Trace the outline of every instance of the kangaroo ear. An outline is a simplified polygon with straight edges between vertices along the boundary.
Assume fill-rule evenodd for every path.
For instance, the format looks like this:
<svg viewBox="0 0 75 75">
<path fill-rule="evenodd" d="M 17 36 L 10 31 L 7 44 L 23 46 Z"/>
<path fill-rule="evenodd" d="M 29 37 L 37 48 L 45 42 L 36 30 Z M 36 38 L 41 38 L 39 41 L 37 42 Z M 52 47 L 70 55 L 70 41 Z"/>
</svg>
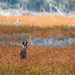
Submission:
<svg viewBox="0 0 75 75">
<path fill-rule="evenodd" d="M 29 42 L 26 42 L 26 46 L 28 43 Z"/>
<path fill-rule="evenodd" d="M 24 42 L 21 43 L 24 45 Z"/>
</svg>

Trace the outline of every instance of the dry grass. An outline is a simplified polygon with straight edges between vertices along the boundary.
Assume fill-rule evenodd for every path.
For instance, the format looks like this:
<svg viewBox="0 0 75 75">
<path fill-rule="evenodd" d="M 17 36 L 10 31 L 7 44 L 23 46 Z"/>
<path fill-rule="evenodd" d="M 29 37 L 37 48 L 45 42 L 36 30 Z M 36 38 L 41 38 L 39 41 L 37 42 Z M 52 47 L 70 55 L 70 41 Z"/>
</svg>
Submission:
<svg viewBox="0 0 75 75">
<path fill-rule="evenodd" d="M 49 75 L 66 75 L 64 74 L 68 75 L 71 74 L 69 75 L 74 75 L 75 73 L 75 46 L 74 48 L 70 50 L 66 48 L 63 49 L 59 48 L 58 50 L 54 48 L 48 48 L 48 50 L 44 47 L 29 46 L 27 52 L 27 58 L 22 60 L 20 60 L 20 55 L 19 57 L 20 52 L 22 49 L 22 47 L 12 47 L 12 48 L 7 45 L 0 45 L 0 74 L 5 75 L 11 74 L 15 75 L 19 74 L 17 75 L 46 75 L 44 74 Z"/>
<path fill-rule="evenodd" d="M 54 16 L 54 17 L 50 15 L 48 16 L 42 16 L 38 17 L 30 16 L 23 16 L 13 17 L 15 16 L 9 17 L 9 20 L 7 20 L 7 17 L 1 16 L 0 17 L 0 22 L 10 23 L 13 24 L 11 23 L 16 23 L 17 22 L 17 18 L 20 19 L 21 23 L 25 25 L 34 26 L 47 27 L 56 26 L 54 25 L 59 26 L 63 24 L 64 25 L 71 25 L 69 26 L 74 25 L 75 25 L 75 18 L 68 18 L 64 16 Z"/>
<path fill-rule="evenodd" d="M 48 49 L 45 47 L 41 47 L 33 46 L 29 45 L 27 51 L 27 58 L 22 60 L 20 58 L 20 52 L 22 49 L 22 47 L 15 46 L 17 47 L 11 46 L 6 45 L 8 44 L 4 45 L 0 44 L 0 75 L 75 75 L 75 43 L 74 46 L 73 45 L 72 49 L 66 48 L 57 48 L 59 49 L 49 47 Z M 75 23 L 75 18 L 68 18 L 61 16 L 51 17 L 53 16 L 45 17 L 46 16 L 40 17 L 25 16 L 17 17 L 9 17 L 9 21 L 7 21 L 7 18 L 3 16 L 0 16 L 0 22 L 13 23 L 15 23 L 18 17 L 20 19 L 22 24 L 28 25 L 26 26 L 16 26 L 12 24 L 13 25 L 0 25 L 0 35 L 11 35 L 11 36 L 15 34 L 19 34 L 28 33 L 28 36 L 33 35 L 31 36 L 42 37 L 53 36 L 53 37 L 60 34 L 61 35 L 65 35 L 72 38 L 75 38 L 75 28 L 71 27 L 63 26 L 58 26 L 62 24 L 67 24 L 74 25 Z M 3 41 L 9 41 L 13 40 L 10 38 L 9 40 L 8 38 L 6 39 L 0 40 Z M 58 25 L 56 26 L 54 27 L 54 25 Z M 19 41 L 19 39 L 16 40 Z M 53 27 L 51 27 L 52 25 Z"/>
<path fill-rule="evenodd" d="M 58 35 L 62 35 L 73 38 L 75 37 L 75 28 L 74 27 L 62 26 L 49 27 L 41 28 L 43 27 L 33 26 L 22 26 L 8 25 L 0 25 L 0 33 L 2 34 L 6 34 L 6 35 L 10 34 L 8 35 L 17 34 L 28 33 L 30 35 L 37 37 L 42 37 L 53 36 L 53 37 Z"/>
</svg>

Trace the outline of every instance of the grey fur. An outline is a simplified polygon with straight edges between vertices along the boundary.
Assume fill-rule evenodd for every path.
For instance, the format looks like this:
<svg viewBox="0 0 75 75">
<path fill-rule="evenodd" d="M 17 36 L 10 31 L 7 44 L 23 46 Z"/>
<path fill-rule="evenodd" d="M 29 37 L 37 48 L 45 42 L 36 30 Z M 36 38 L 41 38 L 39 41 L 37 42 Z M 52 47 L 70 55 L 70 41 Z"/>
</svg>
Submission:
<svg viewBox="0 0 75 75">
<path fill-rule="evenodd" d="M 20 54 L 22 57 L 23 58 L 27 57 L 27 46 L 28 42 L 24 43 L 23 41 L 22 43 L 24 47 L 20 53 Z"/>
</svg>

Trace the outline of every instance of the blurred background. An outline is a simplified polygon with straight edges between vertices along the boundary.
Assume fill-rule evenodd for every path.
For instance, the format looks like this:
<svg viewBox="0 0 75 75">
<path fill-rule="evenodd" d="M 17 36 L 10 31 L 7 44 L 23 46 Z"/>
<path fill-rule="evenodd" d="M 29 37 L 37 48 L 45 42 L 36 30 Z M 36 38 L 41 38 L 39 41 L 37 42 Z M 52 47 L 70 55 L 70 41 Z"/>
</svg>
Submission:
<svg viewBox="0 0 75 75">
<path fill-rule="evenodd" d="M 52 13 L 53 14 L 68 15 L 73 15 L 74 17 L 75 13 L 75 0 L 0 0 L 0 12 L 1 10 L 0 15 L 6 15 L 6 16 L 11 14 L 9 13 L 14 13 L 11 15 L 15 14 L 20 15 L 28 15 L 28 14 L 32 15 L 36 15 L 36 12 L 43 14 L 41 13 L 50 14 Z"/>
</svg>

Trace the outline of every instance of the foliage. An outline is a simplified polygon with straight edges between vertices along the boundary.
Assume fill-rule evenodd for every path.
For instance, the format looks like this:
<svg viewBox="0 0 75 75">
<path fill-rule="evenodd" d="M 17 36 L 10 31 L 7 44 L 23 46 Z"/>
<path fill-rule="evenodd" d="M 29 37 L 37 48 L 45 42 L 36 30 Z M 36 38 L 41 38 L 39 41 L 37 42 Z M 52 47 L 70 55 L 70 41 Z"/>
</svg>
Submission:
<svg viewBox="0 0 75 75">
<path fill-rule="evenodd" d="M 21 26 L 7 25 L 0 25 L 0 33 L 3 34 L 9 35 L 12 34 L 10 35 L 15 34 L 24 34 L 22 33 L 26 34 L 27 32 L 27 35 L 24 35 L 24 38 L 29 38 L 30 34 L 31 36 L 40 37 L 48 37 L 46 36 L 54 37 L 61 34 L 62 35 L 73 38 L 75 37 L 74 31 L 75 33 L 75 28 L 66 26 L 61 26 L 49 27 L 45 27 L 45 28 L 37 26 Z M 9 37 L 10 39 L 10 36 Z"/>
<path fill-rule="evenodd" d="M 17 19 L 21 20 L 20 21 L 21 26 L 22 25 L 32 26 L 35 25 L 33 26 L 46 27 L 50 27 L 55 26 L 66 25 L 71 26 L 75 24 L 75 18 L 66 18 L 68 17 L 58 15 L 58 16 L 51 15 L 47 15 L 43 14 L 42 15 L 38 14 L 37 13 L 38 17 L 34 16 L 15 16 L 17 17 L 11 16 L 10 15 L 9 20 L 6 19 L 8 18 L 4 16 L 0 16 L 0 22 L 5 24 L 6 25 L 10 24 L 9 25 L 11 24 L 12 26 L 13 24 L 16 25 L 20 25 L 18 24 L 17 23 Z"/>
<path fill-rule="evenodd" d="M 5 2 L 8 4 L 12 5 L 13 4 L 14 5 L 19 4 L 22 8 L 28 10 L 26 9 L 34 11 L 40 11 L 38 12 L 42 11 L 46 11 L 44 10 L 49 11 L 51 12 L 50 9 L 52 9 L 52 10 L 56 8 L 54 7 L 56 7 L 62 11 L 67 13 L 75 11 L 75 7 L 74 9 L 75 5 L 75 0 L 32 0 L 34 1 L 28 0 L 0 0 L 0 1 Z"/>
<path fill-rule="evenodd" d="M 6 45 L 0 45 L 0 74 L 3 75 L 1 74 L 5 75 L 3 74 L 7 75 L 10 74 L 14 75 L 18 74 L 22 75 L 20 74 L 25 75 L 25 74 L 28 75 L 34 75 L 32 74 L 37 75 L 45 75 L 45 74 L 47 75 L 52 74 L 50 75 L 54 75 L 58 74 L 57 75 L 61 74 L 62 75 L 67 74 L 67 75 L 69 74 L 74 75 L 75 73 L 74 67 L 75 67 L 74 63 L 75 59 L 74 60 L 75 49 L 73 48 L 70 50 L 66 48 L 65 50 L 65 47 L 62 51 L 60 47 L 57 51 L 55 48 L 48 48 L 48 49 L 47 51 L 45 47 L 39 47 L 31 46 L 29 45 L 27 52 L 28 54 L 26 59 L 22 59 L 22 61 L 19 56 L 20 52 L 22 49 L 22 47 L 17 47 L 19 46 L 13 47 L 11 48 L 10 46 Z"/>
<path fill-rule="evenodd" d="M 1 44 L 0 42 L 0 75 L 26 75 L 24 74 L 29 75 L 66 75 L 64 74 L 68 75 L 71 74 L 69 75 L 74 75 L 75 73 L 75 56 L 74 58 L 75 52 L 75 46 L 71 45 L 71 49 L 67 48 L 60 48 L 62 47 L 57 48 L 53 47 L 54 48 L 50 47 L 40 47 L 29 45 L 28 44 L 27 54 L 27 58 L 21 60 L 20 57 L 20 53 L 22 49 L 22 47 L 20 46 L 16 46 L 13 44 L 15 46 L 13 46 L 3 43 Z M 4 42 L 6 40 L 7 42 L 11 40 L 13 41 L 14 40 L 14 36 L 16 37 L 15 35 L 19 35 L 17 37 L 17 42 L 19 42 L 20 38 L 19 40 L 20 37 L 22 42 L 24 40 L 19 36 L 21 34 L 25 34 L 23 33 L 27 34 L 22 36 L 24 36 L 24 38 L 29 38 L 29 35 L 40 37 L 54 36 L 60 34 L 68 36 L 75 37 L 74 34 L 75 36 L 75 28 L 73 27 L 66 26 L 62 26 L 60 22 L 59 24 L 61 17 L 58 17 L 54 20 L 56 21 L 58 19 L 59 21 L 56 22 L 56 26 L 53 26 L 54 24 L 51 23 L 54 19 L 53 17 L 49 18 L 48 17 L 44 19 L 40 17 L 41 18 L 37 18 L 37 20 L 35 22 L 30 19 L 33 17 L 23 16 L 19 18 L 21 19 L 21 20 L 25 25 L 20 26 L 14 25 L 12 24 L 17 21 L 15 20 L 19 17 L 13 18 L 15 17 L 11 17 L 9 21 L 6 21 L 6 18 L 6 17 L 1 16 L 0 19 L 1 17 L 0 21 L 3 22 L 5 21 L 8 23 L 11 22 L 11 24 L 7 25 L 0 25 L 0 36 L 2 36 L 2 38 L 0 38 L 0 40 Z M 47 20 L 50 21 L 51 24 L 52 26 L 49 25 L 47 26 L 45 26 L 43 28 L 44 22 L 41 27 L 40 25 L 42 24 L 37 25 L 40 20 L 41 24 L 43 21 L 46 22 L 45 24 L 47 25 Z M 66 21 L 70 21 L 71 25 L 73 22 L 74 18 L 70 18 L 72 19 L 69 19 Z M 68 19 L 66 17 L 65 19 L 62 20 L 64 20 Z M 15 40 L 14 43 L 16 43 Z M 25 20 L 25 24 L 24 22 Z M 4 36 L 5 34 L 5 38 Z M 63 21 L 62 22 L 63 24 Z"/>
</svg>

